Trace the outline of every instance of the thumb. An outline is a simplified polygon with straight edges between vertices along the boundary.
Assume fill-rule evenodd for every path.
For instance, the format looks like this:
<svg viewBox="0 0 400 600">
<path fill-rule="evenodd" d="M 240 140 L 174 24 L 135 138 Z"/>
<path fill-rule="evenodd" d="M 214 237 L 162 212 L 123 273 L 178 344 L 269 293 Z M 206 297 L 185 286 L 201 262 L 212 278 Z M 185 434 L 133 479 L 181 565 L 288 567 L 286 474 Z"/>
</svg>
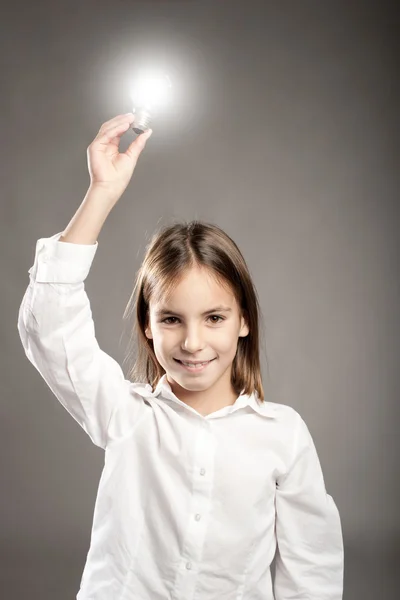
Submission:
<svg viewBox="0 0 400 600">
<path fill-rule="evenodd" d="M 130 157 L 134 159 L 137 159 L 144 148 L 148 139 L 149 139 L 152 133 L 152 129 L 148 129 L 138 136 L 130 145 L 127 149 L 125 153 Z"/>
</svg>

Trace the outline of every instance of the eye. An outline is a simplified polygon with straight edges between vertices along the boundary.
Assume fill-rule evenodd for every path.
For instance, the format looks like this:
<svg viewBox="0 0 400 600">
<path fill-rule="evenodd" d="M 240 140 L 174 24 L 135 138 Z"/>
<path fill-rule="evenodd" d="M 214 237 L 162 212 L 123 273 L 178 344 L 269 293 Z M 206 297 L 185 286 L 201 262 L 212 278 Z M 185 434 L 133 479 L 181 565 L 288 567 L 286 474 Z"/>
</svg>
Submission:
<svg viewBox="0 0 400 600">
<path fill-rule="evenodd" d="M 208 318 L 215 318 L 219 319 L 218 321 L 214 321 L 214 323 L 218 323 L 224 320 L 225 318 L 219 315 L 212 315 Z"/>
<path fill-rule="evenodd" d="M 225 320 L 225 317 L 218 315 L 211 315 L 207 318 L 210 319 L 214 318 L 218 319 L 217 321 L 213 321 L 213 324 L 215 324 L 219 323 L 224 320 Z M 171 324 L 176 324 L 169 321 L 172 319 L 178 319 L 175 317 L 167 317 L 161 321 L 162 323 Z"/>
<path fill-rule="evenodd" d="M 166 322 L 169 321 L 171 319 L 176 319 L 176 317 L 169 317 L 164 319 L 161 321 L 162 323 L 171 324 Z"/>
</svg>

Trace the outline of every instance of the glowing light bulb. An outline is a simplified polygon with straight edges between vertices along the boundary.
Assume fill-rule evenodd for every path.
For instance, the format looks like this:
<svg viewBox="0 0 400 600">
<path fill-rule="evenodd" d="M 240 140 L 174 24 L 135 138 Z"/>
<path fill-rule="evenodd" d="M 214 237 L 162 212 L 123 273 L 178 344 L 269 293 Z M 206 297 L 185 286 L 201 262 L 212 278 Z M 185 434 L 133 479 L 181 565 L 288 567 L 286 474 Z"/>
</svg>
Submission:
<svg viewBox="0 0 400 600">
<path fill-rule="evenodd" d="M 133 111 L 135 118 L 131 128 L 139 135 L 149 128 L 150 121 L 157 112 L 168 103 L 171 83 L 167 75 L 163 74 L 146 73 L 139 75 L 130 94 L 133 107 Z"/>
</svg>

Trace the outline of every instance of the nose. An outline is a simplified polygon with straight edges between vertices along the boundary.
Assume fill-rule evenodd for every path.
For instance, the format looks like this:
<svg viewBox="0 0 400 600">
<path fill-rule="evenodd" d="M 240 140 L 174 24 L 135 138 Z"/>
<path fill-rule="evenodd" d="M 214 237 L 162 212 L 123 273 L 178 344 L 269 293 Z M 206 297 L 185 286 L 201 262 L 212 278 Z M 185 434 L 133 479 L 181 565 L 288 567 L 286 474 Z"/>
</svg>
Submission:
<svg viewBox="0 0 400 600">
<path fill-rule="evenodd" d="M 203 342 L 200 335 L 198 327 L 188 327 L 185 331 L 181 345 L 182 349 L 192 354 L 194 354 L 202 350 L 203 346 Z"/>
</svg>

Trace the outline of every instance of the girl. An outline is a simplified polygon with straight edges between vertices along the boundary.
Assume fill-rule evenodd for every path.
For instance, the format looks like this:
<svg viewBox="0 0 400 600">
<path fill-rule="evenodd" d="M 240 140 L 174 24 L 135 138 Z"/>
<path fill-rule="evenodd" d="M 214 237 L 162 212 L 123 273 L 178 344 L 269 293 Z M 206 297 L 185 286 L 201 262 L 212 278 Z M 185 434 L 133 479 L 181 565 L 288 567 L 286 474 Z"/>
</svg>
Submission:
<svg viewBox="0 0 400 600">
<path fill-rule="evenodd" d="M 95 505 L 91 540 L 77 600 L 273 600 L 341 600 L 343 583 L 343 545 L 340 516 L 332 497 L 326 492 L 322 470 L 310 432 L 301 416 L 291 406 L 265 401 L 260 373 L 257 296 L 244 259 L 235 243 L 217 226 L 196 221 L 166 227 L 153 237 L 136 280 L 135 301 L 138 354 L 131 381 L 125 378 L 120 365 L 99 347 L 84 284 L 98 246 L 97 238 L 107 217 L 127 187 L 139 157 L 152 131 L 141 134 L 123 154 L 118 151 L 121 137 L 133 122 L 132 113 L 106 121 L 87 151 L 91 183 L 84 200 L 64 232 L 37 241 L 34 264 L 29 271 L 31 279 L 19 310 L 18 329 L 26 354 L 60 402 L 89 435 L 93 443 L 105 450 L 105 461 Z M 275 578 L 270 571 L 275 556 Z"/>
</svg>

